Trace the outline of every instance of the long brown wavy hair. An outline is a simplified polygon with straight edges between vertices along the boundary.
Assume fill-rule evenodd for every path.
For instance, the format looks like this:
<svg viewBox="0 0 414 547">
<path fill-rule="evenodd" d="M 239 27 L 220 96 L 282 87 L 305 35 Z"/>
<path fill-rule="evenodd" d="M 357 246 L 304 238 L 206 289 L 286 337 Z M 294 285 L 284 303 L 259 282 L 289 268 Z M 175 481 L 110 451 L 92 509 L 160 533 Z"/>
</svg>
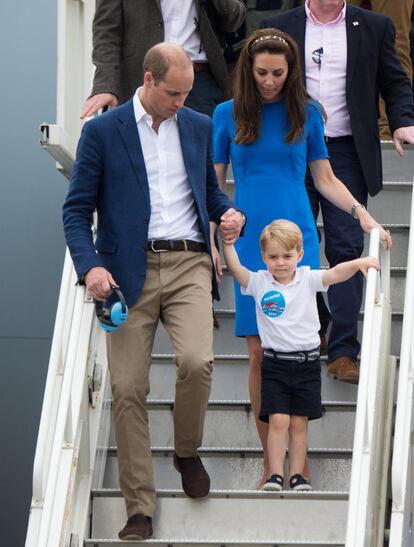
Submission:
<svg viewBox="0 0 414 547">
<path fill-rule="evenodd" d="M 285 56 L 288 66 L 288 75 L 283 88 L 282 94 L 285 100 L 290 127 L 286 127 L 287 133 L 284 140 L 290 144 L 302 135 L 306 119 L 305 106 L 310 98 L 303 84 L 299 52 L 296 42 L 287 34 L 275 29 L 268 28 L 254 31 L 245 41 L 235 69 L 234 92 L 234 117 L 237 127 L 235 142 L 239 144 L 246 144 L 254 142 L 258 138 L 262 121 L 262 101 L 253 76 L 253 64 L 255 56 L 260 53 L 281 54 Z"/>
</svg>

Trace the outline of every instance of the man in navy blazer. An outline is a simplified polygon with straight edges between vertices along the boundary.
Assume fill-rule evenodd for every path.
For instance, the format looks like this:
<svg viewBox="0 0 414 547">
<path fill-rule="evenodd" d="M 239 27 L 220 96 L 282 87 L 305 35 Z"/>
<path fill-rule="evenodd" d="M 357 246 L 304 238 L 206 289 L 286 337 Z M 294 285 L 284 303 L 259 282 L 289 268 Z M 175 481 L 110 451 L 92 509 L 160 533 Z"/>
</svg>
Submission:
<svg viewBox="0 0 414 547">
<path fill-rule="evenodd" d="M 204 420 L 210 389 L 213 366 L 213 319 L 211 305 L 211 293 L 218 297 L 210 243 L 209 220 L 216 222 L 225 241 L 234 241 L 238 236 L 245 220 L 218 186 L 211 158 L 211 119 L 183 106 L 194 80 L 193 66 L 183 49 L 175 44 L 161 43 L 150 49 L 144 58 L 144 83 L 129 102 L 86 123 L 83 129 L 64 210 L 65 237 L 79 278 L 97 301 L 110 297 L 113 285 L 119 285 L 130 309 L 127 321 L 107 337 L 108 361 L 110 371 L 117 442 L 120 485 L 126 502 L 128 522 L 118 536 L 122 539 L 141 540 L 151 537 L 155 498 L 146 398 L 149 391 L 149 372 L 154 335 L 160 318 L 172 341 L 177 369 L 176 394 L 174 408 L 174 465 L 181 474 L 183 488 L 188 496 L 198 498 L 208 495 L 210 480 L 196 451 L 202 442 Z M 94 244 L 91 229 L 91 217 L 96 208 L 98 215 L 97 237 Z"/>
<path fill-rule="evenodd" d="M 307 181 L 308 192 L 316 221 L 320 207 L 324 221 L 325 253 L 331 267 L 343 261 L 359 257 L 363 250 L 363 235 L 357 220 L 359 208 L 367 205 L 368 193 L 374 197 L 382 188 L 382 165 L 378 123 L 378 99 L 380 93 L 385 102 L 389 124 L 397 151 L 403 155 L 403 141 L 414 143 L 413 101 L 410 81 L 401 66 L 394 48 L 395 31 L 392 22 L 388 17 L 347 4 L 342 0 L 307 0 L 304 6 L 261 21 L 261 28 L 277 28 L 291 35 L 298 44 L 302 60 L 303 77 L 309 94 L 321 102 L 327 113 L 325 136 L 333 170 L 358 200 L 349 214 L 342 212 L 316 192 L 312 179 Z M 328 345 L 329 375 L 337 379 L 355 382 L 359 380 L 356 360 L 360 347 L 357 337 L 357 321 L 362 299 L 362 275 L 328 290 L 332 324 Z"/>
</svg>

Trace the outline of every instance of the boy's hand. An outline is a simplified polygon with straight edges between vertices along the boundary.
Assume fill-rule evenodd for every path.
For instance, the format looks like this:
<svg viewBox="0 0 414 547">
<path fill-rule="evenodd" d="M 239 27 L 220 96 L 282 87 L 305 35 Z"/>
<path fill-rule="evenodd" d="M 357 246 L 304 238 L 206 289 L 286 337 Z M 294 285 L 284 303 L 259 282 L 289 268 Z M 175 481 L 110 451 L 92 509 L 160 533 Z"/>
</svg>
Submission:
<svg viewBox="0 0 414 547">
<path fill-rule="evenodd" d="M 221 284 L 221 279 L 223 275 L 223 271 L 222 266 L 220 254 L 216 246 L 217 245 L 212 245 L 212 251 L 213 261 L 215 269 L 216 279 L 217 284 Z"/>
<path fill-rule="evenodd" d="M 367 278 L 368 270 L 368 269 L 372 267 L 376 269 L 378 272 L 380 269 L 380 264 L 378 259 L 373 257 L 367 256 L 369 257 L 365 257 L 358 259 L 358 266 L 360 271 L 361 271 L 365 278 Z"/>
</svg>

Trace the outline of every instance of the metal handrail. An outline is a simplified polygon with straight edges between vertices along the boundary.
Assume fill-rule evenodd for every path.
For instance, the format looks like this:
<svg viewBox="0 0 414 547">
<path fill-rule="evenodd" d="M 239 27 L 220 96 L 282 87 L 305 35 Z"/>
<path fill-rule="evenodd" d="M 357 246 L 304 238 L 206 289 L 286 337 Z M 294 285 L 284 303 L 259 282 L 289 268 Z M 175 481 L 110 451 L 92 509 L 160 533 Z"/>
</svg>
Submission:
<svg viewBox="0 0 414 547">
<path fill-rule="evenodd" d="M 46 480 L 46 473 L 49 467 L 51 452 L 51 442 L 54 432 L 52 422 L 54 405 L 57 395 L 57 385 L 59 376 L 63 375 L 66 349 L 64 345 L 64 330 L 71 318 L 75 292 L 72 261 L 68 251 L 66 251 L 55 324 L 48 370 L 42 408 L 33 469 L 33 502 L 40 506 L 44 499 Z"/>
<path fill-rule="evenodd" d="M 377 492 L 370 491 L 370 473 L 374 474 L 373 467 L 378 457 L 379 444 L 386 448 L 389 443 L 390 420 L 379 432 L 374 422 L 381 402 L 383 408 L 390 405 L 390 390 L 392 390 L 393 375 L 391 365 L 384 390 L 377 391 L 381 366 L 384 371 L 384 354 L 380 353 L 380 341 L 386 341 L 387 352 L 389 352 L 390 332 L 382 332 L 383 325 L 378 314 L 387 314 L 389 322 L 391 317 L 390 294 L 390 253 L 381 242 L 379 228 L 372 230 L 370 238 L 369 255 L 380 259 L 382 271 L 378 272 L 373 268 L 368 269 L 366 288 L 364 319 L 361 353 L 361 361 L 355 429 L 347 529 L 347 547 L 357 547 L 374 544 L 367 541 L 372 531 L 366 529 L 367 519 L 371 519 L 372 526 L 376 521 L 383 527 L 383 515 L 378 514 L 383 500 L 375 499 L 376 509 L 370 515 L 368 506 L 376 495 L 385 496 L 384 484 L 387 480 L 384 471 L 384 462 L 388 462 L 388 458 L 384 454 L 382 469 L 376 469 L 377 477 Z M 386 322 L 385 326 L 390 330 L 390 326 Z M 381 529 L 374 533 L 382 534 Z"/>
<path fill-rule="evenodd" d="M 414 231 L 413 227 L 414 217 L 414 200 L 412 196 L 409 240 L 407 262 L 406 281 L 400 356 L 399 371 L 393 451 L 393 459 L 391 472 L 392 510 L 390 534 L 390 546 L 401 545 L 404 522 L 400 520 L 397 525 L 395 518 L 396 514 L 404 515 L 405 503 L 413 503 L 406 491 L 408 481 L 410 445 L 413 441 L 411 437 L 414 426 L 412 422 L 414 414 L 413 408 L 414 394 Z M 414 485 L 410 486 L 414 492 Z"/>
</svg>

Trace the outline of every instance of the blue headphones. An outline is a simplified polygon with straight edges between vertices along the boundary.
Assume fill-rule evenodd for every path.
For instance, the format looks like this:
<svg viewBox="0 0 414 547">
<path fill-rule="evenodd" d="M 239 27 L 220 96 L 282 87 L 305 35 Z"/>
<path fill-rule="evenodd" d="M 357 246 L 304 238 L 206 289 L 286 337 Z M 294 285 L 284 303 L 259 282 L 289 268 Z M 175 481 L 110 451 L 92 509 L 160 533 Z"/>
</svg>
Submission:
<svg viewBox="0 0 414 547">
<path fill-rule="evenodd" d="M 104 307 L 104 303 L 99 301 L 94 302 L 99 325 L 107 332 L 113 332 L 117 330 L 117 328 L 125 322 L 128 316 L 128 308 L 126 304 L 125 299 L 120 289 L 116 286 L 112 286 L 113 293 L 117 296 L 118 301 L 111 305 L 109 309 Z"/>
</svg>

